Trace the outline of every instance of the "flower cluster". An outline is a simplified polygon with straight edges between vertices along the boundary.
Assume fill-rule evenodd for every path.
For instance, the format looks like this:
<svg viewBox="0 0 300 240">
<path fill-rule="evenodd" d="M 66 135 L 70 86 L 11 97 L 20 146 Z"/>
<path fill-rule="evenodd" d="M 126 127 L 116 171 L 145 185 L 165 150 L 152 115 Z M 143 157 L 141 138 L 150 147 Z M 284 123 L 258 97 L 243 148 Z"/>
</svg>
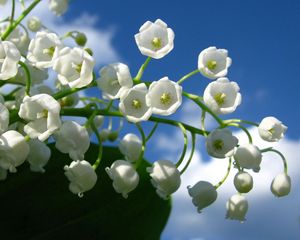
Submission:
<svg viewBox="0 0 300 240">
<path fill-rule="evenodd" d="M 13 91 L 0 96 L 0 180 L 6 180 L 8 172 L 13 173 L 17 172 L 17 167 L 27 161 L 32 171 L 43 173 L 47 170 L 47 165 L 52 153 L 47 143 L 54 143 L 56 150 L 69 155 L 70 163 L 64 167 L 65 175 L 69 182 L 69 190 L 79 196 L 95 187 L 97 180 L 97 169 L 102 159 L 102 144 L 107 140 L 113 142 L 118 140 L 118 146 L 123 158 L 117 160 L 109 166 L 104 166 L 108 176 L 112 181 L 113 188 L 125 198 L 130 197 L 130 193 L 136 189 L 139 183 L 141 166 L 148 142 L 154 134 L 159 124 L 167 124 L 180 128 L 184 137 L 184 145 L 183 152 L 178 161 L 156 158 L 152 165 L 145 169 L 158 196 L 166 200 L 181 186 L 181 176 L 191 164 L 196 146 L 196 136 L 204 136 L 206 149 L 209 155 L 222 161 L 227 158 L 229 162 L 226 176 L 216 185 L 201 179 L 192 186 L 187 187 L 193 203 L 199 212 L 216 201 L 218 194 L 217 189 L 224 183 L 231 169 L 237 170 L 233 184 L 237 192 L 226 202 L 227 218 L 243 221 L 248 210 L 248 204 L 245 194 L 252 190 L 254 183 L 251 175 L 259 172 L 264 152 L 275 152 L 283 159 L 284 170 L 276 176 L 270 185 L 271 191 L 277 198 L 290 194 L 291 180 L 288 174 L 286 161 L 282 153 L 272 147 L 261 149 L 253 143 L 251 135 L 245 125 L 252 125 L 256 127 L 261 138 L 268 142 L 277 142 L 284 137 L 287 127 L 275 117 L 266 117 L 259 123 L 238 119 L 224 119 L 219 116 L 233 113 L 242 102 L 239 84 L 226 77 L 232 62 L 227 50 L 212 46 L 200 51 L 198 59 L 198 68 L 176 81 L 166 76 L 160 76 L 152 82 L 142 79 L 145 71 L 152 59 L 161 59 L 173 50 L 175 35 L 172 29 L 160 19 L 145 22 L 134 37 L 141 54 L 147 57 L 135 77 L 131 74 L 130 69 L 126 64 L 117 62 L 101 67 L 98 78 L 94 71 L 95 62 L 91 50 L 84 47 L 89 39 L 82 33 L 75 30 L 60 36 L 46 28 L 38 17 L 32 16 L 28 19 L 26 32 L 13 18 L 6 20 L 1 27 L 0 52 L 0 85 L 10 84 L 16 86 Z M 175 113 L 180 107 L 184 98 L 193 102 L 202 109 L 201 123 L 198 128 L 167 117 Z M 182 84 L 188 79 L 198 73 L 210 80 L 201 96 L 183 91 Z M 59 16 L 68 9 L 69 0 L 49 0 L 49 9 Z M 95 134 L 98 141 L 99 152 L 96 160 L 86 158 L 85 154 L 90 147 L 91 135 Z M 140 135 L 128 133 L 120 140 L 119 134 L 123 127 L 123 118 L 136 126 Z M 248 135 L 249 143 L 242 145 L 232 131 L 232 127 L 240 128 Z M 90 87 L 98 87 L 99 93 L 98 97 L 81 96 L 77 93 Z M 204 123 L 207 114 L 211 115 L 218 125 L 215 129 L 208 131 Z M 144 121 L 155 123 L 147 137 L 141 124 Z M 86 123 L 82 125 L 73 120 L 67 120 L 64 116 L 78 116 L 86 118 Z M 20 18 L 24 18 L 40 0 L 35 0 L 23 13 Z M 76 47 L 65 46 L 64 38 L 75 39 Z M 119 127 L 113 130 L 112 117 L 118 117 L 120 121 Z M 50 80 L 55 89 L 49 87 L 44 80 Z M 191 140 L 191 150 L 188 157 L 186 151 Z M 55 79 L 49 79 L 49 72 L 55 73 Z M 106 119 L 110 120 L 107 128 L 103 127 Z M 2 6 L 7 1 L 0 1 Z M 29 29 L 33 37 L 28 34 Z"/>
</svg>

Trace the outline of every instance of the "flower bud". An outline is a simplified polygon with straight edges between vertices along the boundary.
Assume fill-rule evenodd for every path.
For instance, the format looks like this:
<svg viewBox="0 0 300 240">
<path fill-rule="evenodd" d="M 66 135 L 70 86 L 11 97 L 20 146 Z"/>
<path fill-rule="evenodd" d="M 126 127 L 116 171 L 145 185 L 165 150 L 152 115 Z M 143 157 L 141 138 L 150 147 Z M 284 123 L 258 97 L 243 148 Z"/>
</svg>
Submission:
<svg viewBox="0 0 300 240">
<path fill-rule="evenodd" d="M 125 159 L 130 162 L 134 162 L 138 160 L 139 157 L 142 150 L 142 142 L 138 136 L 134 134 L 130 133 L 128 134 L 126 134 L 120 142 L 119 147 L 120 150 L 123 155 L 125 155 Z"/>
<path fill-rule="evenodd" d="M 110 178 L 113 180 L 113 186 L 115 190 L 117 193 L 121 193 L 124 198 L 128 198 L 128 193 L 135 189 L 137 187 L 139 180 L 139 176 L 138 174 L 132 165 L 128 162 L 124 160 L 117 160 L 112 164 L 110 168 L 108 167 L 105 169 Z"/>
<path fill-rule="evenodd" d="M 64 168 L 66 177 L 67 177 L 70 182 L 69 186 L 69 190 L 73 193 L 78 194 L 79 198 L 83 196 L 83 192 L 85 192 L 93 188 L 96 183 L 97 179 L 97 176 L 94 169 L 93 168 L 90 163 L 84 160 L 81 161 L 77 160 L 78 161 L 73 161 L 68 167 L 67 164 Z"/>
<path fill-rule="evenodd" d="M 206 207 L 212 204 L 217 198 L 217 193 L 216 189 L 211 183 L 204 181 L 199 181 L 192 187 L 188 186 L 188 192 L 192 199 L 193 204 L 197 207 L 198 212 L 201 213 L 201 210 Z"/>
<path fill-rule="evenodd" d="M 119 136 L 119 132 L 117 131 L 111 131 L 108 136 L 108 140 L 111 142 L 115 142 L 113 141 L 117 140 L 118 136 Z"/>
<path fill-rule="evenodd" d="M 248 202 L 246 198 L 244 196 L 239 194 L 235 194 L 227 201 L 226 205 L 227 211 L 226 218 L 228 218 L 232 220 L 237 220 L 242 222 L 245 221 L 245 216 L 247 212 L 248 208 Z"/>
<path fill-rule="evenodd" d="M 261 122 L 258 127 L 259 134 L 262 139 L 269 142 L 276 142 L 283 138 L 285 133 L 287 129 L 287 127 L 280 121 L 274 117 L 265 117 Z"/>
<path fill-rule="evenodd" d="M 86 35 L 84 33 L 78 32 L 75 37 L 74 40 L 75 38 L 76 43 L 80 46 L 84 46 L 86 44 L 87 40 Z"/>
<path fill-rule="evenodd" d="M 241 171 L 243 172 L 238 172 L 235 176 L 234 181 L 234 185 L 236 189 L 239 193 L 246 193 L 250 191 L 253 187 L 253 179 L 251 175 L 249 173 L 245 172 Z"/>
<path fill-rule="evenodd" d="M 255 145 L 249 144 L 245 144 L 247 145 L 239 146 L 237 149 L 234 155 L 234 158 L 237 163 L 243 168 L 250 169 L 259 170 L 259 166 L 261 162 L 262 158 L 262 155 L 259 149 Z"/>
<path fill-rule="evenodd" d="M 150 174 L 151 178 L 152 177 L 151 181 L 152 185 L 156 188 L 156 191 L 159 196 L 164 199 L 167 199 L 167 197 L 176 191 L 180 186 L 181 182 L 180 173 L 176 167 L 173 163 L 167 160 L 161 160 L 154 162 L 153 166 L 146 169 Z"/>
<path fill-rule="evenodd" d="M 39 18 L 35 16 L 33 16 L 29 18 L 27 22 L 27 25 L 28 29 L 32 31 L 32 32 L 36 32 L 40 30 L 42 26 L 41 22 Z"/>
<path fill-rule="evenodd" d="M 111 131 L 108 129 L 102 129 L 99 133 L 101 141 L 104 142 L 108 140 L 108 137 Z"/>
<path fill-rule="evenodd" d="M 289 194 L 291 189 L 291 181 L 290 177 L 286 174 L 284 173 L 280 173 L 274 178 L 271 184 L 271 190 L 273 194 L 277 197 L 280 197 L 285 196 Z"/>
</svg>

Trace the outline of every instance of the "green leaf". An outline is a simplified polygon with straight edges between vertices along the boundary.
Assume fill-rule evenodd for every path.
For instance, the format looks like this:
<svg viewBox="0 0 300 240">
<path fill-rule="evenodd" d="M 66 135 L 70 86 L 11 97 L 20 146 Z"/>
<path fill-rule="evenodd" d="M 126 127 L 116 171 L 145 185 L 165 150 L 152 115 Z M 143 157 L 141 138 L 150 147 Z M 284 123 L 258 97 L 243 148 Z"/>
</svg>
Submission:
<svg viewBox="0 0 300 240">
<path fill-rule="evenodd" d="M 117 148 L 109 147 L 104 147 L 103 159 L 97 171 L 98 179 L 97 183 L 93 189 L 85 193 L 82 199 L 68 191 L 68 180 L 64 175 L 63 166 L 71 162 L 68 155 L 58 152 L 51 144 L 52 155 L 44 174 L 31 172 L 27 163 L 19 167 L 17 174 L 10 174 L 6 180 L 0 183 L 0 201 L 1 205 L 0 218 L 0 233 L 1 239 L 65 239 L 69 238 L 76 239 L 131 239 L 153 240 L 159 238 L 168 218 L 171 207 L 171 201 L 165 201 L 159 198 L 150 182 L 150 178 L 145 169 L 149 164 L 144 160 L 139 169 L 140 181 L 137 189 L 130 193 L 128 199 L 124 199 L 121 195 L 115 192 L 112 186 L 112 182 L 104 170 L 104 168 L 111 165 L 114 160 L 123 159 Z M 85 156 L 86 160 L 92 163 L 97 158 L 98 146 L 93 143 Z"/>
</svg>

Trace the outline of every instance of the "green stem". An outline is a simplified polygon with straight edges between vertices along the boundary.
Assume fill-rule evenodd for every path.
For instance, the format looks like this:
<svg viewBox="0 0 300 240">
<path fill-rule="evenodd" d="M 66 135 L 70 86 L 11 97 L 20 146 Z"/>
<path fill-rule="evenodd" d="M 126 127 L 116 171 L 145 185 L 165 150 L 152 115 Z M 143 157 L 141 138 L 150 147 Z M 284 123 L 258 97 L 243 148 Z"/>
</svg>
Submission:
<svg viewBox="0 0 300 240">
<path fill-rule="evenodd" d="M 146 142 L 148 142 L 154 133 L 157 128 L 159 123 L 157 121 L 154 126 L 150 132 L 146 139 Z"/>
<path fill-rule="evenodd" d="M 178 84 L 181 84 L 182 83 L 189 78 L 195 74 L 199 73 L 199 70 L 197 69 L 187 74 L 177 81 Z"/>
<path fill-rule="evenodd" d="M 185 172 L 191 162 L 192 159 L 194 154 L 195 149 L 195 145 L 196 137 L 194 133 L 192 132 L 191 131 L 192 139 L 192 146 L 190 155 L 188 160 L 186 164 L 182 170 L 180 172 L 181 175 Z"/>
<path fill-rule="evenodd" d="M 231 126 L 239 128 L 243 130 L 246 134 L 248 138 L 250 144 L 254 143 L 253 142 L 252 137 L 248 130 L 243 126 L 239 124 L 235 123 L 229 123 L 225 125 L 227 126 Z"/>
<path fill-rule="evenodd" d="M 59 91 L 52 96 L 57 100 L 69 95 L 73 94 L 74 93 L 88 88 L 95 87 L 97 83 L 93 82 L 89 85 L 81 88 L 72 88 L 64 89 L 60 91 Z"/>
<path fill-rule="evenodd" d="M 24 69 L 26 76 L 26 81 L 25 94 L 28 96 L 30 96 L 31 81 L 31 77 L 30 72 L 26 64 L 20 61 L 19 60 L 19 65 Z"/>
<path fill-rule="evenodd" d="M 184 140 L 184 145 L 181 156 L 177 163 L 176 164 L 177 169 L 183 161 L 186 153 L 188 142 L 187 132 L 183 125 L 179 123 L 178 122 L 178 126 L 181 130 L 183 134 Z"/>
<path fill-rule="evenodd" d="M 15 0 L 12 0 L 12 10 L 10 20 L 10 25 L 12 25 L 14 21 L 15 9 Z"/>
<path fill-rule="evenodd" d="M 183 92 L 183 95 L 188 98 L 195 102 L 197 105 L 201 107 L 202 111 L 204 110 L 205 111 L 212 115 L 213 118 L 218 122 L 221 127 L 223 127 L 226 125 L 222 122 L 224 121 L 218 117 L 214 112 L 203 103 L 201 101 L 199 96 L 185 92 Z"/>
<path fill-rule="evenodd" d="M 250 125 L 257 126 L 257 127 L 260 125 L 254 122 L 249 121 L 240 119 L 229 119 L 227 120 L 222 121 L 226 124 L 231 123 L 244 123 Z"/>
<path fill-rule="evenodd" d="M 34 0 L 30 6 L 22 12 L 22 14 L 11 24 L 1 36 L 2 40 L 5 40 L 10 34 L 20 23 L 31 11 L 41 0 Z"/>
<path fill-rule="evenodd" d="M 272 148 L 273 147 L 268 147 L 270 148 L 262 149 L 260 151 L 261 153 L 268 152 L 274 152 L 276 153 L 282 158 L 284 169 L 285 174 L 288 174 L 288 167 L 287 162 L 284 156 L 281 152 L 277 150 Z"/>
<path fill-rule="evenodd" d="M 216 185 L 214 187 L 217 189 L 224 183 L 229 175 L 231 169 L 232 159 L 230 156 L 228 165 L 227 170 L 227 171 L 223 179 Z"/>
<path fill-rule="evenodd" d="M 144 63 L 143 63 L 134 79 L 134 83 L 137 84 L 142 82 L 140 80 L 145 70 L 151 59 L 151 57 L 148 57 Z"/>
<path fill-rule="evenodd" d="M 205 127 L 205 123 L 206 111 L 202 110 L 201 117 L 201 128 L 204 132 L 205 133 L 206 133 Z M 207 135 L 208 134 L 204 134 L 204 137 L 207 137 Z"/>
<path fill-rule="evenodd" d="M 92 121 L 90 126 L 91 126 L 92 129 L 95 134 L 96 137 L 99 145 L 99 149 L 98 156 L 95 162 L 92 167 L 93 167 L 95 171 L 96 170 L 100 164 L 101 160 L 102 160 L 103 148 L 101 138 L 99 133 L 93 121 Z"/>
<path fill-rule="evenodd" d="M 137 124 L 135 124 L 137 127 L 141 135 L 142 139 L 142 147 L 141 152 L 139 156 L 138 161 L 136 163 L 135 168 L 137 169 L 140 165 L 143 159 L 144 154 L 145 150 L 146 142 L 146 137 L 144 132 L 142 128 L 138 122 Z"/>
</svg>

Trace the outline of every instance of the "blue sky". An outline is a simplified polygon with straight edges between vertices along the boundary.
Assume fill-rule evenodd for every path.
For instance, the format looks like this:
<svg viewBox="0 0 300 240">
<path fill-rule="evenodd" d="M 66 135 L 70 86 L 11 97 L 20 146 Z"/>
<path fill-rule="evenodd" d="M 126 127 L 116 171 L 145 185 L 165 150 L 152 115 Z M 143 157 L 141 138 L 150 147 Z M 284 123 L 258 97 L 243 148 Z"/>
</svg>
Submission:
<svg viewBox="0 0 300 240">
<path fill-rule="evenodd" d="M 220 188 L 218 201 L 201 214 L 197 213 L 186 191 L 186 186 L 200 180 L 216 181 L 222 177 L 226 168 L 226 163 L 208 158 L 204 151 L 203 139 L 198 140 L 197 151 L 191 167 L 183 177 L 182 187 L 174 196 L 174 206 L 170 220 L 162 236 L 162 240 L 228 240 L 243 239 L 247 240 L 258 239 L 300 239 L 300 195 L 297 190 L 300 186 L 300 174 L 298 153 L 300 146 L 300 129 L 298 125 L 300 118 L 299 106 L 297 101 L 300 84 L 297 73 L 300 53 L 300 33 L 297 26 L 300 21 L 300 1 L 259 0 L 245 1 L 232 0 L 198 1 L 156 1 L 120 1 L 72 0 L 68 12 L 61 18 L 54 17 L 46 7 L 40 7 L 33 13 L 39 16 L 43 16 L 42 20 L 51 28 L 61 33 L 76 29 L 86 32 L 89 37 L 88 43 L 94 50 L 98 68 L 110 62 L 121 61 L 130 67 L 132 75 L 134 76 L 146 57 L 141 55 L 134 41 L 134 35 L 145 21 L 161 18 L 175 31 L 175 49 L 162 59 L 151 61 L 144 75 L 144 80 L 157 80 L 165 75 L 174 80 L 197 68 L 197 61 L 200 51 L 210 46 L 227 49 L 233 62 L 228 75 L 229 79 L 239 84 L 243 98 L 242 104 L 235 113 L 225 117 L 246 119 L 258 122 L 265 116 L 273 115 L 283 121 L 288 127 L 287 138 L 276 145 L 286 156 L 290 165 L 290 174 L 294 183 L 292 193 L 286 199 L 276 199 L 270 194 L 269 183 L 275 175 L 281 171 L 281 164 L 275 155 L 264 157 L 261 174 L 255 174 L 255 186 L 253 191 L 247 195 L 250 206 L 246 222 L 242 224 L 224 219 L 225 213 L 224 203 L 234 192 L 231 175 L 226 184 Z M 148 147 L 146 157 L 152 161 L 163 158 L 176 160 L 182 147 L 181 135 L 171 127 L 161 127 Z M 199 126 L 200 113 L 193 105 L 185 101 L 182 109 L 175 114 L 174 118 Z M 210 81 L 198 74 L 183 84 L 184 90 L 201 95 Z M 255 129 L 251 129 L 256 143 L 263 147 L 264 143 L 258 139 Z M 135 130 L 132 126 L 127 125 L 122 134 Z M 236 132 L 241 141 L 245 140 L 243 133 Z M 97 91 L 89 91 L 91 95 L 100 96 Z M 209 126 L 214 125 L 209 121 Z"/>
</svg>

